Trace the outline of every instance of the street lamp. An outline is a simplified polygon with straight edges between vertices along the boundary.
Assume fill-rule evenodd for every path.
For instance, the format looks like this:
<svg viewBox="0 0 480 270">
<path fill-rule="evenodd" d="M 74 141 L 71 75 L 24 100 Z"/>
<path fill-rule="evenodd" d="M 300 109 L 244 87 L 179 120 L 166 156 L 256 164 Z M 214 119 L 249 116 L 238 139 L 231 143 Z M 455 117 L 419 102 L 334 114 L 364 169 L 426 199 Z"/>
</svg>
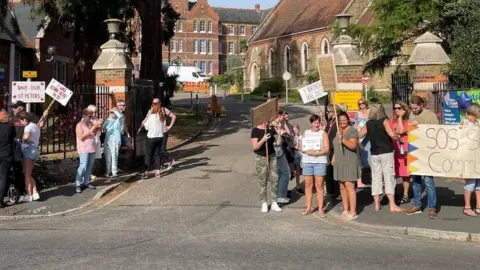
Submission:
<svg viewBox="0 0 480 270">
<path fill-rule="evenodd" d="M 350 18 L 353 16 L 349 14 L 338 14 L 340 15 L 336 15 L 336 16 L 338 23 L 339 27 L 342 31 L 342 35 L 344 35 L 346 33 L 346 29 L 348 28 L 350 22 Z"/>
<path fill-rule="evenodd" d="M 53 60 L 55 53 L 56 55 L 57 47 L 55 46 L 49 46 L 47 49 L 47 56 L 45 60 L 48 62 L 51 62 Z"/>
<path fill-rule="evenodd" d="M 104 21 L 107 25 L 108 31 L 110 35 L 110 39 L 115 39 L 116 35 L 119 31 L 120 25 L 122 21 L 118 19 L 108 19 Z"/>
</svg>

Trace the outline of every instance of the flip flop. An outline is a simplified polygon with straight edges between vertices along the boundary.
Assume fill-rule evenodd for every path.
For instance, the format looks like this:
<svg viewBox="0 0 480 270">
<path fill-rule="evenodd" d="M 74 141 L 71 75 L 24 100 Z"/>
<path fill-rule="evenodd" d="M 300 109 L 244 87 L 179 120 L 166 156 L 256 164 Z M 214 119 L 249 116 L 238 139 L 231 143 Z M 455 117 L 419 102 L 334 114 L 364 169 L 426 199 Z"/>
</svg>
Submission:
<svg viewBox="0 0 480 270">
<path fill-rule="evenodd" d="M 313 211 L 311 208 L 310 209 L 306 209 L 305 211 L 301 213 L 302 216 L 306 216 L 310 215 Z"/>
</svg>

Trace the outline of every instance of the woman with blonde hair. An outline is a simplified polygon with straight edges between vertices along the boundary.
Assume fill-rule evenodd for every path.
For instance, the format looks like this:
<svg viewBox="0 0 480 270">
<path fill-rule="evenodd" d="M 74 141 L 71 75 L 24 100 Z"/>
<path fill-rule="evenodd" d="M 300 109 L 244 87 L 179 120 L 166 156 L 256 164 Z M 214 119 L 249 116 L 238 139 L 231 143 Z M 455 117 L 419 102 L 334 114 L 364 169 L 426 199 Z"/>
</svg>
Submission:
<svg viewBox="0 0 480 270">
<path fill-rule="evenodd" d="M 162 150 L 162 145 L 165 128 L 165 116 L 164 111 L 160 103 L 152 103 L 150 113 L 146 119 L 144 123 L 144 127 L 147 132 L 146 148 L 145 159 L 145 171 L 143 175 L 144 180 L 148 178 L 148 171 L 153 168 L 156 170 L 155 175 L 157 178 L 160 177 Z"/>
<path fill-rule="evenodd" d="M 29 202 L 39 200 L 40 197 L 37 189 L 35 180 L 32 176 L 33 169 L 35 164 L 39 157 L 39 151 L 38 147 L 41 133 L 41 131 L 38 125 L 34 123 L 34 118 L 32 114 L 26 112 L 22 112 L 18 115 L 25 128 L 21 145 L 23 157 L 22 163 L 24 171 L 24 177 L 25 183 L 27 190 L 28 195 L 24 196 L 22 200 L 25 202 Z"/>
<path fill-rule="evenodd" d="M 363 99 L 358 100 L 359 111 L 355 113 L 354 121 L 355 123 L 355 127 L 359 132 L 363 128 L 368 121 L 369 109 L 369 105 L 367 100 Z M 370 141 L 368 136 L 364 136 L 359 139 L 359 150 L 360 162 L 363 169 L 370 169 L 370 154 L 371 156 L 370 150 L 371 146 Z M 365 188 L 365 184 L 363 182 L 361 177 L 357 182 L 357 188 Z"/>
<path fill-rule="evenodd" d="M 374 197 L 375 209 L 377 212 L 381 210 L 380 197 L 383 193 L 382 176 L 385 187 L 385 192 L 388 198 L 390 207 L 390 212 L 400 212 L 403 210 L 397 206 L 394 199 L 396 182 L 394 167 L 394 149 L 392 139 L 398 140 L 399 136 L 392 130 L 390 123 L 386 115 L 383 105 L 379 104 L 375 104 L 371 106 L 369 114 L 369 120 L 360 133 L 360 136 L 368 134 L 371 144 L 371 159 L 372 181 L 372 196 Z"/>
<path fill-rule="evenodd" d="M 395 173 L 396 177 L 402 177 L 403 183 L 403 196 L 401 200 L 401 204 L 405 204 L 410 202 L 409 194 L 410 184 L 410 176 L 408 170 L 407 164 L 408 142 L 408 123 L 410 112 L 408 105 L 404 101 L 399 101 L 394 103 L 394 111 L 393 116 L 390 121 L 391 127 L 396 134 L 399 135 L 400 139 L 393 142 L 394 150 L 394 163 Z"/>
</svg>

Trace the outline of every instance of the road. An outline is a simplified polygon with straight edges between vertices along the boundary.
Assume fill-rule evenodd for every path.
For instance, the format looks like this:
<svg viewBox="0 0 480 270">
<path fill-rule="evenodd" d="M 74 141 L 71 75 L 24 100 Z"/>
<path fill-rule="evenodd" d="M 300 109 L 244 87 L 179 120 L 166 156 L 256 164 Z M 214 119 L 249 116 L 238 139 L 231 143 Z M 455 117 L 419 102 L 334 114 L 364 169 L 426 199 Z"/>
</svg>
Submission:
<svg viewBox="0 0 480 270">
<path fill-rule="evenodd" d="M 159 179 L 151 179 L 137 182 L 122 194 L 111 199 L 102 207 L 59 218 L 0 222 L 0 252 L 1 269 L 453 269 L 477 269 L 479 246 L 470 243 L 445 242 L 375 231 L 360 230 L 348 223 L 338 221 L 331 217 L 321 220 L 313 216 L 304 217 L 300 215 L 304 202 L 300 199 L 284 209 L 282 213 L 260 213 L 255 179 L 252 175 L 252 154 L 249 143 L 248 115 L 250 105 L 227 104 L 228 116 L 195 142 L 171 153 L 181 158 L 175 171 Z M 308 110 L 297 107 L 289 108 L 293 121 L 306 125 Z"/>
</svg>

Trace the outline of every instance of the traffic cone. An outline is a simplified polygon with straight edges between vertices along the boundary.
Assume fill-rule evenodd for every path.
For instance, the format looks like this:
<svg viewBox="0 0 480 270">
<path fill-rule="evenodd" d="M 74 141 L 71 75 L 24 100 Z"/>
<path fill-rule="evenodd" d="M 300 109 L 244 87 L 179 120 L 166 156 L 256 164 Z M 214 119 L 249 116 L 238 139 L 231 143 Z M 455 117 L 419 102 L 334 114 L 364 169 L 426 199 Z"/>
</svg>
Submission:
<svg viewBox="0 0 480 270">
<path fill-rule="evenodd" d="M 208 104 L 207 107 L 207 114 L 211 114 L 212 113 L 211 104 Z"/>
<path fill-rule="evenodd" d="M 221 113 L 220 117 L 226 117 L 226 112 L 225 107 L 223 104 L 221 107 Z"/>
</svg>

